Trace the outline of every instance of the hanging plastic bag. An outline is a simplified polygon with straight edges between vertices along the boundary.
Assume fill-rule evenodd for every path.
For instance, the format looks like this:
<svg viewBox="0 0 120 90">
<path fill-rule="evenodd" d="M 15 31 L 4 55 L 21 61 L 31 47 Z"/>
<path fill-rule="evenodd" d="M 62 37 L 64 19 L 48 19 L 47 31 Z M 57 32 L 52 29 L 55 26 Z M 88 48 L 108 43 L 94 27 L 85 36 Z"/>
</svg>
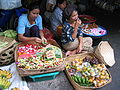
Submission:
<svg viewBox="0 0 120 90">
<path fill-rule="evenodd" d="M 0 0 L 0 9 L 8 10 L 20 7 L 23 6 L 21 4 L 21 0 Z"/>
</svg>

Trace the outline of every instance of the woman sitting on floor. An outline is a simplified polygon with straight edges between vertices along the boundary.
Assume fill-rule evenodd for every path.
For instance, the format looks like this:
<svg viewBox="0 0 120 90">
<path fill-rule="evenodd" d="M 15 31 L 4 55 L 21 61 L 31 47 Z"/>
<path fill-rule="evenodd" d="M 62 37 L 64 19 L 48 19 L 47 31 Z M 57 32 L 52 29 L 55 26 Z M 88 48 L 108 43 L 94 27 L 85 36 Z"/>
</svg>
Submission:
<svg viewBox="0 0 120 90">
<path fill-rule="evenodd" d="M 91 49 L 92 51 L 92 39 L 91 37 L 87 37 L 83 38 L 83 34 L 81 30 L 81 27 L 80 26 L 82 22 L 81 21 L 78 17 L 78 13 L 75 8 L 67 7 L 64 11 L 64 13 L 63 13 L 66 20 L 64 23 L 64 25 L 62 31 L 62 39 L 61 37 L 62 46 L 66 51 L 67 49 L 66 56 L 67 56 L 75 54 L 80 53 L 84 50 L 90 51 Z"/>
</svg>

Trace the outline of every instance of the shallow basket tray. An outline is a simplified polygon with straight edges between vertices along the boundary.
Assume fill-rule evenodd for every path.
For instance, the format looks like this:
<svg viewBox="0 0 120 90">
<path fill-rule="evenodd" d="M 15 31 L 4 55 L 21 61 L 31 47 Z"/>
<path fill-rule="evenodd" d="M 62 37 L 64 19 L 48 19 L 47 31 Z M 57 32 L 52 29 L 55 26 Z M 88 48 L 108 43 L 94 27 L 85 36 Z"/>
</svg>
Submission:
<svg viewBox="0 0 120 90">
<path fill-rule="evenodd" d="M 105 84 L 99 87 L 91 87 L 81 86 L 74 81 L 71 77 L 71 76 L 68 71 L 68 70 L 65 69 L 65 72 L 69 80 L 75 89 L 76 90 L 90 90 L 103 87 L 104 86 L 112 81 L 112 77 L 108 69 L 107 68 L 107 72 L 108 72 L 110 76 L 110 80 Z M 70 56 L 65 58 L 65 61 L 68 63 L 70 63 L 76 59 L 74 58 L 81 58 L 82 59 L 86 57 L 86 56 L 90 56 L 95 57 L 100 60 L 100 63 L 102 63 L 100 59 L 96 57 L 97 56 L 93 53 L 81 53 L 83 54 L 78 54 Z"/>
<path fill-rule="evenodd" d="M 65 63 L 63 62 L 62 64 L 56 67 L 44 69 L 25 69 L 19 68 L 17 65 L 17 69 L 20 75 L 21 76 L 25 76 L 34 75 L 46 73 L 51 72 L 59 71 L 63 71 L 65 67 Z M 16 46 L 15 53 L 15 61 L 17 61 L 18 57 L 18 56 L 17 52 L 19 47 L 22 46 L 26 45 L 27 44 L 33 44 L 40 45 L 40 44 L 33 41 L 25 43 L 21 43 Z M 60 48 L 60 47 L 57 43 L 56 41 L 52 40 L 48 40 L 48 44 L 49 43 Z"/>
<path fill-rule="evenodd" d="M 96 18 L 92 16 L 88 15 L 79 15 L 78 17 L 81 19 L 83 23 L 92 23 L 96 22 Z M 82 20 L 82 17 L 84 19 L 85 18 L 89 20 Z"/>
</svg>

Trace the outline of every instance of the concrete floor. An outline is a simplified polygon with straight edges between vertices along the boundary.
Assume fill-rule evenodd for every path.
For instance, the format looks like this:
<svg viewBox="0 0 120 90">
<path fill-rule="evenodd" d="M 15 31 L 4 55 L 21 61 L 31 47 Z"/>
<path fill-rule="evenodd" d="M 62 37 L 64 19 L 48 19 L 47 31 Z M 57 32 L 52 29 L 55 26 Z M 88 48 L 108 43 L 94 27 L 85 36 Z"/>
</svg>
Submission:
<svg viewBox="0 0 120 90">
<path fill-rule="evenodd" d="M 113 14 L 104 13 L 97 11 L 93 13 L 91 11 L 91 15 L 95 16 L 97 19 L 96 24 L 100 25 L 107 29 L 108 31 L 108 35 L 104 36 L 105 40 L 108 40 L 109 44 L 110 43 L 114 50 L 115 57 L 115 61 L 116 61 L 115 65 L 109 68 L 108 68 L 112 76 L 112 82 L 109 84 L 103 87 L 104 88 L 96 89 L 97 90 L 119 90 L 120 86 L 120 50 L 119 52 L 120 48 L 120 22 L 119 24 L 120 18 L 119 19 L 120 15 L 120 14 L 115 14 L 117 15 Z M 53 80 L 38 82 L 28 82 L 28 86 L 30 89 L 31 90 L 74 90 L 72 86 L 66 77 L 65 73 L 63 72 L 62 72 Z"/>
</svg>

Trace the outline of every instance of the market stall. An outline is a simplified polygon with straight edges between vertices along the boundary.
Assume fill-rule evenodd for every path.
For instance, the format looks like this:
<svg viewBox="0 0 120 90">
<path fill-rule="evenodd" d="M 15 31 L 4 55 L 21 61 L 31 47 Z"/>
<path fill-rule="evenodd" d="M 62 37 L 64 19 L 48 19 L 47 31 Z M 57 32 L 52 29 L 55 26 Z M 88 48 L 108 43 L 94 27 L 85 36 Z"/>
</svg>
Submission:
<svg viewBox="0 0 120 90">
<path fill-rule="evenodd" d="M 64 55 L 59 45 L 54 40 L 50 39 L 47 43 L 40 44 L 33 41 L 29 42 L 22 42 L 16 45 L 14 53 L 15 63 L 11 64 L 9 69 L 3 69 L 3 67 L 1 67 L 1 74 L 3 71 L 3 75 L 7 78 L 8 86 L 2 86 L 2 88 L 15 88 L 17 87 L 13 87 L 12 85 L 14 82 L 12 78 L 16 75 L 20 78 L 21 82 L 25 82 L 23 81 L 22 81 L 21 77 L 26 77 L 26 76 L 32 79 L 32 81 L 38 81 L 51 80 L 55 79 L 56 75 L 58 75 L 60 71 L 62 71 L 65 69 L 67 76 L 75 89 L 78 90 L 82 88 L 83 90 L 86 89 L 91 89 L 100 88 L 106 85 L 112 81 L 112 77 L 109 71 L 106 67 L 105 65 L 109 66 L 113 66 L 115 63 L 113 50 L 112 48 L 106 40 L 106 42 L 104 41 L 99 44 L 93 53 L 86 53 L 76 54 L 72 56 L 66 57 L 64 57 Z M 19 84 L 23 86 L 17 88 L 22 88 L 24 87 L 24 84 Z M 77 75 L 81 75 L 81 77 L 75 76 Z M 16 71 L 18 73 L 12 73 Z M 12 67 L 13 64 L 14 68 L 10 68 Z M 4 39 L 6 37 L 3 37 L 3 41 Z M 9 45 L 12 43 L 12 45 L 13 45 L 12 41 Z M 8 50 L 9 50 L 9 48 L 5 49 Z M 4 79 L 3 76 L 2 79 Z M 26 85 L 25 88 L 27 87 Z M 66 66 L 66 70 L 65 68 Z"/>
<path fill-rule="evenodd" d="M 39 44 L 33 41 L 16 43 L 15 39 L 16 35 L 17 35 L 15 31 L 7 30 L 5 31 L 7 32 L 2 32 L 0 38 L 1 41 L 0 46 L 0 70 L 0 88 L 4 89 L 9 90 L 16 88 L 23 90 L 30 90 L 27 86 L 27 82 L 22 79 L 22 77 L 27 77 L 31 78 L 33 82 L 38 81 L 51 80 L 55 79 L 56 75 L 59 75 L 60 71 L 66 70 L 65 71 L 70 82 L 76 90 L 81 90 L 81 89 L 85 90 L 89 90 L 103 87 L 110 83 L 112 81 L 112 77 L 110 72 L 109 71 L 106 66 L 112 66 L 115 64 L 114 55 L 113 49 L 110 46 L 108 42 L 102 42 L 98 45 L 93 53 L 86 53 L 76 54 L 72 56 L 66 57 L 64 57 L 64 53 L 63 53 L 61 48 L 60 47 L 53 38 L 53 36 L 49 30 L 45 28 L 46 30 L 47 31 L 43 30 L 45 34 L 45 38 L 49 39 L 47 43 L 46 42 L 42 42 L 42 44 Z M 80 17 L 83 23 L 81 26 L 82 28 L 82 32 L 83 32 L 85 36 L 89 36 L 93 38 L 96 43 L 95 39 L 99 39 L 100 41 L 103 36 L 107 35 L 107 30 L 103 27 L 95 24 L 96 19 L 93 17 L 86 15 L 80 16 Z M 59 30 L 62 27 L 58 27 Z M 60 34 L 61 36 L 61 32 L 57 32 Z M 5 84 L 8 83 L 7 85 Z"/>
</svg>

